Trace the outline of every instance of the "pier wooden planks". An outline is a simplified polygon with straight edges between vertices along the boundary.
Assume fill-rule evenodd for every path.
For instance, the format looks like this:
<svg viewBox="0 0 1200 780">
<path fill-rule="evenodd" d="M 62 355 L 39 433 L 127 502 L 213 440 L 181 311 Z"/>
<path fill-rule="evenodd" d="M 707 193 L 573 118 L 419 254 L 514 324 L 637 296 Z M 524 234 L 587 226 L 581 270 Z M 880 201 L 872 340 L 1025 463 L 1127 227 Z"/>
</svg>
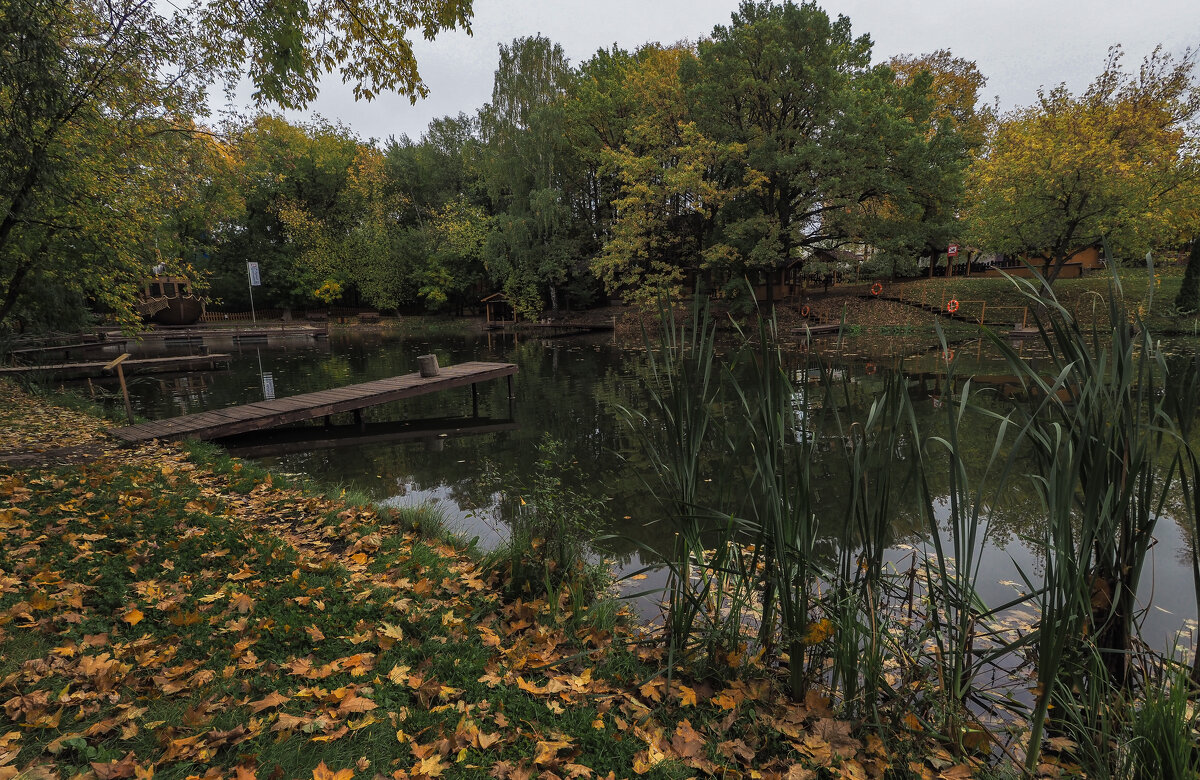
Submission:
<svg viewBox="0 0 1200 780">
<path fill-rule="evenodd" d="M 140 373 L 171 372 L 205 369 L 214 370 L 217 365 L 228 364 L 230 354 L 218 354 L 132 359 L 122 362 L 123 370 L 128 374 Z M 6 367 L 0 368 L 0 376 L 13 375 L 34 375 L 44 379 L 75 379 L 89 377 L 99 377 L 105 375 L 105 367 L 110 361 Z"/>
<path fill-rule="evenodd" d="M 110 434 L 128 444 L 158 439 L 176 439 L 185 438 L 210 439 L 261 430 L 296 422 L 359 409 L 510 376 L 517 372 L 517 365 L 508 363 L 469 362 L 441 368 L 437 377 L 423 378 L 417 373 L 409 374 L 269 401 L 256 402 L 237 407 L 148 422 L 109 430 Z"/>
</svg>

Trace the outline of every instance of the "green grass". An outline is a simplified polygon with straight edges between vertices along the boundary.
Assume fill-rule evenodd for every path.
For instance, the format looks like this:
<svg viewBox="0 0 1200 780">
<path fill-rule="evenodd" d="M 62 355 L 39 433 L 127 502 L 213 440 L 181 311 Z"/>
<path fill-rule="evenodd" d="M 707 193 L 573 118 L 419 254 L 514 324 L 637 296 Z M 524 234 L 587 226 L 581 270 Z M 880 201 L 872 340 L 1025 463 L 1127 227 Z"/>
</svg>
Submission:
<svg viewBox="0 0 1200 780">
<path fill-rule="evenodd" d="M 903 291 L 905 297 L 920 297 L 923 290 L 927 292 L 927 299 L 936 304 L 954 297 L 961 302 L 960 315 L 978 316 L 981 307 L 978 301 L 985 301 L 993 313 L 987 316 L 987 322 L 1019 321 L 1029 301 L 1013 283 L 1003 277 L 952 277 L 948 279 L 916 279 L 896 283 L 890 292 Z M 1175 267 L 1158 269 L 1154 277 L 1149 276 L 1145 268 L 1123 267 L 1118 270 L 1126 306 L 1129 311 L 1139 311 L 1148 329 L 1157 334 L 1193 335 L 1200 326 L 1200 317 L 1178 315 L 1173 306 L 1182 282 L 1182 269 Z M 1107 316 L 1108 308 L 1107 299 L 1111 273 L 1095 271 L 1086 277 L 1059 279 L 1053 285 L 1054 292 L 1064 307 L 1086 321 L 1091 314 Z M 1001 314 L 996 307 L 1007 307 Z"/>
</svg>

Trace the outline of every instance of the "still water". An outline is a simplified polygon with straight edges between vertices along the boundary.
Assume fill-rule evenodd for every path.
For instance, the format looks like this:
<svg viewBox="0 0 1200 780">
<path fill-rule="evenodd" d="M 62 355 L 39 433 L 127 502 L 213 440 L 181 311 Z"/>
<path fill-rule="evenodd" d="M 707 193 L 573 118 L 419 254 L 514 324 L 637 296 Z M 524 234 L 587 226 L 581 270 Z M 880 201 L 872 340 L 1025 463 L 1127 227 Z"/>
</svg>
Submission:
<svg viewBox="0 0 1200 780">
<path fill-rule="evenodd" d="M 382 330 L 333 330 L 327 340 L 235 347 L 229 370 L 174 378 L 142 377 L 130 382 L 136 412 L 153 420 L 262 400 L 265 394 L 282 397 L 417 371 L 417 356 L 434 353 L 442 366 L 472 360 L 517 363 L 510 398 L 505 380 L 479 384 L 478 417 L 474 417 L 469 387 L 366 410 L 366 430 L 359 432 L 348 415 L 333 418 L 332 428 L 310 423 L 301 434 L 259 436 L 227 443 L 235 454 L 252 457 L 276 472 L 306 474 L 324 485 L 353 488 L 389 505 L 436 503 L 454 532 L 489 548 L 505 537 L 506 518 L 536 477 L 540 442 L 548 436 L 562 444 L 552 468 L 600 507 L 601 553 L 625 572 L 639 569 L 654 556 L 642 551 L 668 549 L 671 535 L 648 485 L 655 482 L 619 409 L 643 407 L 644 349 L 615 344 L 611 333 L 538 340 L 510 334 L 453 332 L 431 335 Z M 945 354 L 929 347 L 929 334 L 901 335 L 823 342 L 814 349 L 846 379 L 848 404 L 865 408 L 880 377 L 903 358 L 906 371 L 924 378 L 911 386 L 918 414 L 930 418 L 939 413 Z M 1171 517 L 1163 517 L 1147 569 L 1143 591 L 1154 598 L 1147 611 L 1147 639 L 1164 647 L 1180 628 L 1192 629 L 1196 612 L 1186 535 Z M 1015 485 L 1013 506 L 996 522 L 980 591 L 989 604 L 1010 601 L 1019 567 L 1032 574 L 1040 568 L 1021 539 L 1038 521 L 1038 501 L 1027 486 Z M 815 469 L 815 488 L 824 526 L 835 533 L 847 488 L 833 451 Z M 954 345 L 960 373 L 976 374 L 980 385 L 1002 392 L 1009 372 L 976 341 Z M 909 548 L 922 545 L 922 521 L 901 499 L 893 533 L 896 563 L 907 560 Z M 994 433 L 983 426 L 963 432 L 965 445 L 986 456 Z M 737 463 L 713 469 L 718 479 Z M 1016 345 L 1037 359 L 1032 344 Z M 804 365 L 799 344 L 791 358 Z"/>
</svg>

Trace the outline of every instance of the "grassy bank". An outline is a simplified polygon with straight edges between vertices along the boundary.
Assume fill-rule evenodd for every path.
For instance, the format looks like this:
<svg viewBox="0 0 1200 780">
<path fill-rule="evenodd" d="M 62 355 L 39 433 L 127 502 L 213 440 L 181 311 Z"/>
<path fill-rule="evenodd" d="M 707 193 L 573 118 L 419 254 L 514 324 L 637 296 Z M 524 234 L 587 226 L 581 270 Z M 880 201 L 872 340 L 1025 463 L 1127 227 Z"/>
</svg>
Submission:
<svg viewBox="0 0 1200 780">
<path fill-rule="evenodd" d="M 954 277 L 905 281 L 886 286 L 886 292 L 911 300 L 924 299 L 935 304 L 955 299 L 960 302 L 960 314 L 975 318 L 982 313 L 988 323 L 1019 322 L 1029 302 L 1012 282 L 1004 278 L 977 277 L 973 278 Z M 1136 311 L 1150 331 L 1158 335 L 1196 335 L 1200 330 L 1200 316 L 1179 314 L 1173 306 L 1182 282 L 1182 268 L 1171 267 L 1158 270 L 1152 277 L 1144 268 L 1123 268 L 1118 271 L 1125 307 L 1129 312 Z M 1054 293 L 1063 306 L 1083 322 L 1106 317 L 1108 310 L 1108 291 L 1113 278 L 1109 273 L 1095 272 L 1086 277 L 1057 280 L 1053 286 Z"/>
<path fill-rule="evenodd" d="M 699 682 L 660 675 L 662 649 L 616 624 L 595 625 L 563 598 L 512 595 L 502 573 L 485 570 L 472 553 L 414 529 L 414 517 L 325 496 L 208 449 L 155 444 L 131 450 L 108 447 L 102 419 L 0 385 L 0 454 L 52 450 L 68 462 L 0 468 L 0 701 L 0 777 L 294 778 L 561 777 L 683 777 L 703 773 L 772 777 L 883 776 L 886 766 L 909 766 L 890 746 L 856 733 L 819 697 L 797 704 L 780 695 L 771 675 L 744 658 L 727 661 L 747 673 Z M 957 764 L 944 750 L 932 749 L 904 774 L 934 777 Z M 60 448 L 81 447 L 74 459 Z"/>
</svg>

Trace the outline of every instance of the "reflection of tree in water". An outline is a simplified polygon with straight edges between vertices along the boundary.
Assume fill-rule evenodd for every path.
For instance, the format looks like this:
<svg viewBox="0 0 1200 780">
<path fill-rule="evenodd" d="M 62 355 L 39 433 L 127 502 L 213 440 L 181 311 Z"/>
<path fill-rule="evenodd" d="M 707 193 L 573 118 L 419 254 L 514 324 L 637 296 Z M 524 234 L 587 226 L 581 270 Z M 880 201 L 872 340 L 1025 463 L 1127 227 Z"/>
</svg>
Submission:
<svg viewBox="0 0 1200 780">
<path fill-rule="evenodd" d="M 643 348 L 619 350 L 606 336 L 545 340 L 457 333 L 407 336 L 401 332 L 333 332 L 329 353 L 312 350 L 262 350 L 264 370 L 273 371 L 282 396 L 414 371 L 416 355 L 434 352 L 444 365 L 467 360 L 507 361 L 521 366 L 514 379 L 516 431 L 447 439 L 346 447 L 270 459 L 266 464 L 281 471 L 309 473 L 323 483 L 359 489 L 380 500 L 407 490 L 441 494 L 462 508 L 505 519 L 495 491 L 479 479 L 489 459 L 502 479 L 528 484 L 534 475 L 537 440 L 545 433 L 563 443 L 562 460 L 578 465 L 583 475 L 572 488 L 596 497 L 605 521 L 596 533 L 618 535 L 604 543 L 605 554 L 628 560 L 644 548 L 666 551 L 674 534 L 666 513 L 646 490 L 655 475 L 618 409 L 645 408 L 648 371 Z M 798 382 L 821 360 L 836 373 L 837 392 L 820 401 L 827 412 L 840 414 L 845 424 L 864 417 L 887 374 L 900 362 L 880 362 L 869 339 L 847 340 L 840 351 L 829 341 L 806 354 L 788 347 L 789 370 Z M 846 521 L 849 491 L 845 438 L 832 428 L 818 432 L 814 469 L 815 509 L 825 540 L 839 535 Z M 948 389 L 939 377 L 940 354 L 930 351 L 926 336 L 885 338 L 894 355 L 906 355 L 902 365 L 922 378 L 908 384 L 922 436 L 942 434 Z M 1043 519 L 1040 502 L 1028 478 L 1012 478 L 991 509 L 991 546 L 1002 548 L 1038 530 Z M 370 420 L 399 420 L 471 415 L 470 393 L 465 388 L 370 410 Z M 237 356 L 229 374 L 214 375 L 196 402 L 209 409 L 245 402 L 247 392 L 260 384 L 254 350 Z M 705 492 L 713 501 L 735 508 L 750 465 L 722 446 L 707 455 Z M 982 470 L 995 440 L 996 422 L 971 412 L 959 432 L 959 445 L 975 480 L 989 480 Z M 915 487 L 899 479 L 894 489 L 892 543 L 917 542 L 925 533 Z M 480 414 L 493 419 L 507 418 L 509 407 L 504 381 L 480 384 Z M 971 400 L 994 411 L 1006 409 L 1002 385 L 986 386 L 974 381 Z M 935 496 L 949 493 L 948 468 L 933 468 L 929 476 Z M 1184 545 L 1172 555 L 1186 564 L 1195 531 L 1180 522 Z M 986 358 L 971 354 L 958 355 L 983 374 L 996 372 Z M 1163 511 L 1172 518 L 1184 518 L 1182 496 L 1174 495 Z M 1013 471 L 1024 475 L 1032 465 L 1020 458 Z M 866 372 L 867 360 L 875 360 L 874 373 Z M 178 413 L 177 404 L 161 416 Z M 1187 359 L 1186 349 L 1172 359 Z"/>
</svg>

